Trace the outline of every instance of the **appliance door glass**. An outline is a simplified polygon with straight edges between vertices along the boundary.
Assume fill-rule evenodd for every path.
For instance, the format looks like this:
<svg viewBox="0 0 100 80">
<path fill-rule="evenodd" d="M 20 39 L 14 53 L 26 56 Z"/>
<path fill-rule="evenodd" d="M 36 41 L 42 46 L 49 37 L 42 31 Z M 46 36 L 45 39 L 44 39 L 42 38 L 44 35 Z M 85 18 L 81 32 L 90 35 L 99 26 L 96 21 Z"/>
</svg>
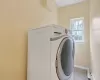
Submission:
<svg viewBox="0 0 100 80">
<path fill-rule="evenodd" d="M 56 71 L 59 79 L 62 80 L 64 79 L 62 78 L 66 79 L 64 78 L 69 78 L 73 71 L 74 67 L 74 41 L 70 38 L 66 37 L 68 38 L 64 38 L 60 44 L 58 50 L 56 58 Z"/>
</svg>

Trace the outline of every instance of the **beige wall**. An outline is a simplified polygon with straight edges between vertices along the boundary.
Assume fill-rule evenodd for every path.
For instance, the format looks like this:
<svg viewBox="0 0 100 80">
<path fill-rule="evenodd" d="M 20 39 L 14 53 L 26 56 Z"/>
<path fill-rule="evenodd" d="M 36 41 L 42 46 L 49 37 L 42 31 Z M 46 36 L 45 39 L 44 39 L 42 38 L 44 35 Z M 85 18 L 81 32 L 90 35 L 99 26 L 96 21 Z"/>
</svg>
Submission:
<svg viewBox="0 0 100 80">
<path fill-rule="evenodd" d="M 57 12 L 56 7 L 54 1 L 55 0 L 49 0 L 49 6 L 52 6 L 50 10 L 46 8 L 45 9 L 45 4 L 43 7 L 40 3 L 41 0 L 0 0 L 0 80 L 26 80 L 26 71 L 27 49 L 27 32 L 29 28 L 35 28 L 40 26 L 41 25 L 54 23 L 57 24 Z"/>
<path fill-rule="evenodd" d="M 85 42 L 83 43 L 76 43 L 76 48 L 75 61 L 75 65 L 87 67 L 91 66 L 90 65 L 90 55 L 89 40 L 89 0 L 86 1 L 82 3 L 77 4 L 65 7 L 59 8 L 58 12 L 59 20 L 59 24 L 63 26 L 65 26 L 65 27 L 70 29 L 70 19 L 75 18 L 84 17 L 85 23 L 85 29 L 84 27 L 85 31 L 84 29 L 85 33 L 84 31 L 85 36 L 84 34 L 85 38 Z"/>
<path fill-rule="evenodd" d="M 92 74 L 94 79 L 92 80 L 100 80 L 100 0 L 91 0 L 90 11 L 90 15 L 91 25 L 90 29 L 91 31 L 90 35 L 91 33 L 91 41 L 90 39 L 91 43 L 91 56 L 92 70 Z"/>
</svg>

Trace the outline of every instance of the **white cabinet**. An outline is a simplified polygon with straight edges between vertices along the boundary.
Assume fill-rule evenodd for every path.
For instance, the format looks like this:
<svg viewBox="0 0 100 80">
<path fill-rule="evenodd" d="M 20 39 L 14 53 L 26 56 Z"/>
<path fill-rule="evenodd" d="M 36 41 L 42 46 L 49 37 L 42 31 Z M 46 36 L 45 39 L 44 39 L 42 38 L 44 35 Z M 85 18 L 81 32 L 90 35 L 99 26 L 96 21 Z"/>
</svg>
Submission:
<svg viewBox="0 0 100 80">
<path fill-rule="evenodd" d="M 27 66 L 28 64 L 27 69 L 27 80 L 50 80 L 50 35 L 51 35 L 50 33 L 52 29 L 49 27 L 47 28 L 46 28 L 35 30 L 30 30 L 28 34 L 28 61 Z"/>
</svg>

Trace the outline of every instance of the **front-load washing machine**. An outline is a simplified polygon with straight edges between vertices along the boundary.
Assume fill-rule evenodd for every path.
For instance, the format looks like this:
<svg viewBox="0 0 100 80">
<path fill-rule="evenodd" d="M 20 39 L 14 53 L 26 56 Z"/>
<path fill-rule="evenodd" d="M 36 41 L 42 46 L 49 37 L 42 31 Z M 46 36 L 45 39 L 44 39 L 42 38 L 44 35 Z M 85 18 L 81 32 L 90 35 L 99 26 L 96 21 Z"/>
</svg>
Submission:
<svg viewBox="0 0 100 80">
<path fill-rule="evenodd" d="M 75 50 L 74 45 L 74 41 L 72 37 L 67 33 L 66 34 L 66 29 L 62 27 L 60 27 L 57 25 L 49 25 L 41 28 L 33 29 L 29 30 L 28 35 L 28 59 L 27 63 L 28 61 L 27 70 L 27 80 L 74 80 L 73 77 L 74 61 L 74 51 L 75 53 L 74 48 Z"/>
</svg>

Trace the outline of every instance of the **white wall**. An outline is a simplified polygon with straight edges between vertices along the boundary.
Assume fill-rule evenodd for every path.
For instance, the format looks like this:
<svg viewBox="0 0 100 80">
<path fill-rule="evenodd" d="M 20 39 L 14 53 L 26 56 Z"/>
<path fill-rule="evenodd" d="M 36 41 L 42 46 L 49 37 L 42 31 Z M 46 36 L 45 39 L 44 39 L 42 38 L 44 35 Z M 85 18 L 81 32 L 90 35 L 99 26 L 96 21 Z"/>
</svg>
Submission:
<svg viewBox="0 0 100 80">
<path fill-rule="evenodd" d="M 94 80 L 100 80 L 100 0 L 91 0 L 90 9 L 90 16 L 91 24 L 90 28 L 91 32 L 90 35 L 91 33 L 91 38 L 90 36 L 91 40 L 91 57 L 92 69 L 92 73 Z"/>
</svg>

